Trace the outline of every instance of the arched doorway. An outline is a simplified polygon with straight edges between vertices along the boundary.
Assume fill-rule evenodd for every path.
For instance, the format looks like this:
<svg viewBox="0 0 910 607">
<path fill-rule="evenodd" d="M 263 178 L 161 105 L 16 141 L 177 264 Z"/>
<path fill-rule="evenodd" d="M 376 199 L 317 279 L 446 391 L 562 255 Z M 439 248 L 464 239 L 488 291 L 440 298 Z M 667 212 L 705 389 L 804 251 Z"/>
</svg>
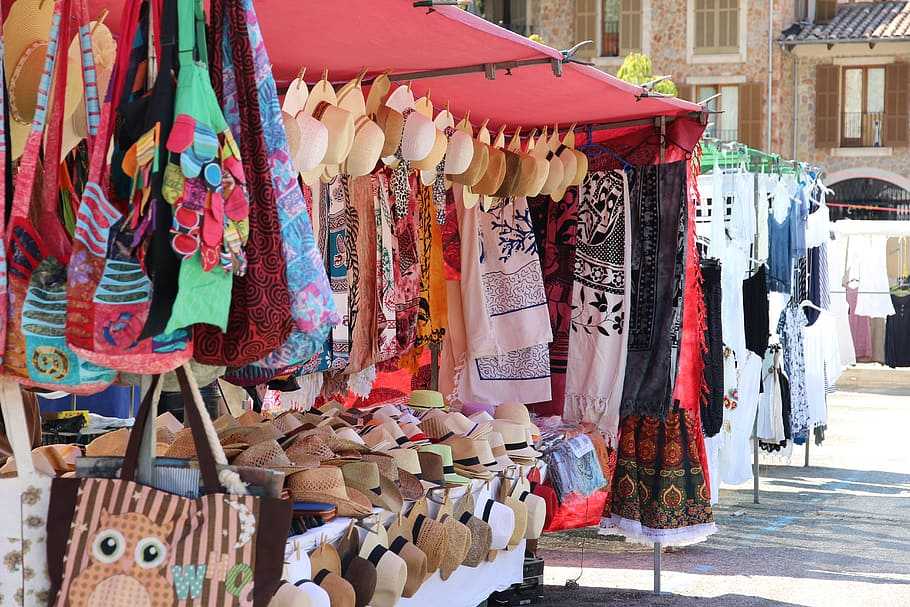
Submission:
<svg viewBox="0 0 910 607">
<path fill-rule="evenodd" d="M 841 179 L 833 179 L 830 188 L 835 192 L 826 199 L 831 205 L 831 220 L 845 219 L 902 220 L 910 220 L 910 184 L 907 179 L 896 175 L 871 175 L 867 172 L 851 171 L 852 175 L 840 174 Z M 883 209 L 842 207 L 837 205 L 856 205 L 860 207 L 877 207 Z"/>
</svg>

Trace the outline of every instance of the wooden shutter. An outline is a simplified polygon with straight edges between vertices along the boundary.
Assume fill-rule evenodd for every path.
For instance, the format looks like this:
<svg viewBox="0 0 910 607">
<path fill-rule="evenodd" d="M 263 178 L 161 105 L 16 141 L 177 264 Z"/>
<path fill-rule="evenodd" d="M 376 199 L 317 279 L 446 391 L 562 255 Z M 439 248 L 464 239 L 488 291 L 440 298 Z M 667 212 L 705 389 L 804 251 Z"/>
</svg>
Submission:
<svg viewBox="0 0 910 607">
<path fill-rule="evenodd" d="M 575 43 L 581 42 L 587 40 L 596 42 L 585 46 L 579 50 L 578 55 L 583 58 L 592 59 L 597 53 L 596 43 L 597 37 L 597 0 L 576 0 L 575 5 Z"/>
<path fill-rule="evenodd" d="M 898 147 L 906 147 L 910 142 L 910 136 L 908 136 L 908 122 L 910 115 L 908 108 L 908 86 L 910 86 L 910 64 L 899 62 L 886 66 L 885 77 L 884 122 L 883 137 L 885 146 Z"/>
<path fill-rule="evenodd" d="M 738 138 L 740 142 L 757 149 L 763 149 L 765 145 L 762 129 L 764 109 L 763 98 L 763 90 L 764 86 L 760 83 L 750 83 L 740 85 L 739 90 L 738 117 Z"/>
<path fill-rule="evenodd" d="M 816 0 L 815 5 L 815 23 L 826 23 L 831 21 L 836 14 L 837 6 L 837 0 Z"/>
<path fill-rule="evenodd" d="M 642 47 L 642 13 L 641 0 L 622 0 L 620 10 L 620 55 L 623 56 L 633 52 L 640 52 Z"/>
<path fill-rule="evenodd" d="M 838 66 L 828 64 L 816 65 L 816 103 L 815 134 L 816 148 L 838 147 L 838 125 L 839 111 L 838 107 L 840 71 Z"/>
<path fill-rule="evenodd" d="M 716 19 L 717 25 L 715 45 L 719 50 L 739 49 L 739 0 L 715 0 L 717 7 Z"/>
<path fill-rule="evenodd" d="M 694 99 L 694 86 L 687 84 L 677 84 L 677 98 L 688 101 L 697 102 L 698 100 Z"/>
<path fill-rule="evenodd" d="M 714 0 L 695 0 L 695 44 L 694 46 L 696 50 L 712 48 L 714 44 L 715 35 Z"/>
</svg>

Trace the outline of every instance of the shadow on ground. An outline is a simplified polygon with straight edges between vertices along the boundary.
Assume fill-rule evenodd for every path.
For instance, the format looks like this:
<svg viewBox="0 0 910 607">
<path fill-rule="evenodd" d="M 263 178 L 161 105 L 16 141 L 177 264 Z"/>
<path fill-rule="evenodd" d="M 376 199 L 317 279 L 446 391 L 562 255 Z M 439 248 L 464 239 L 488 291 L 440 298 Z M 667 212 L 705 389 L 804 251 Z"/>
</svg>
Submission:
<svg viewBox="0 0 910 607">
<path fill-rule="evenodd" d="M 696 598 L 666 593 L 658 596 L 653 593 L 602 588 L 569 588 L 558 586 L 545 586 L 544 601 L 535 605 L 540 607 L 589 606 L 630 607 L 660 606 L 673 607 L 796 607 L 796 604 L 780 602 L 759 597 L 729 594 L 712 598 Z"/>
</svg>

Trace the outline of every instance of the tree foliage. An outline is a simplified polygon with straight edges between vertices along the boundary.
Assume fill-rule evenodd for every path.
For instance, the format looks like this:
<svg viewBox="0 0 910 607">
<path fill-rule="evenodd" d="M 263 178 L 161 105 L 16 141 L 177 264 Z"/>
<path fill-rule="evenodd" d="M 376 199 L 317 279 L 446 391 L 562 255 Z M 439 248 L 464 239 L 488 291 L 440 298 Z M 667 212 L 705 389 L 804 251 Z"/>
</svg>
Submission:
<svg viewBox="0 0 910 607">
<path fill-rule="evenodd" d="M 653 71 L 652 62 L 649 56 L 641 53 L 630 53 L 624 60 L 617 73 L 617 77 L 627 82 L 638 85 L 644 84 L 655 79 Z M 653 90 L 660 93 L 675 96 L 678 92 L 676 85 L 670 80 L 664 80 L 655 85 Z"/>
</svg>

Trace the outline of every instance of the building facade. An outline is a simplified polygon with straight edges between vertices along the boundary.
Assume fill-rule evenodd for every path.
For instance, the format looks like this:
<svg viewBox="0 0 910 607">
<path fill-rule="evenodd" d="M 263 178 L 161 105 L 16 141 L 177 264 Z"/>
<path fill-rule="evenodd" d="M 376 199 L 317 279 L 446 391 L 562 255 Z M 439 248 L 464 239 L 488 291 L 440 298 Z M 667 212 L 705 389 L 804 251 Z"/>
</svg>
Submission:
<svg viewBox="0 0 910 607">
<path fill-rule="evenodd" d="M 910 17 L 910 1 L 849 2 L 833 0 L 486 0 L 483 5 L 485 16 L 525 35 L 537 34 L 548 45 L 565 50 L 584 40 L 594 41 L 578 54 L 602 69 L 615 73 L 627 53 L 637 51 L 651 55 L 655 74 L 671 76 L 685 99 L 710 102 L 706 105 L 721 112 L 712 116 L 708 133 L 721 139 L 733 140 L 823 167 L 839 201 L 910 205 Z"/>
</svg>

